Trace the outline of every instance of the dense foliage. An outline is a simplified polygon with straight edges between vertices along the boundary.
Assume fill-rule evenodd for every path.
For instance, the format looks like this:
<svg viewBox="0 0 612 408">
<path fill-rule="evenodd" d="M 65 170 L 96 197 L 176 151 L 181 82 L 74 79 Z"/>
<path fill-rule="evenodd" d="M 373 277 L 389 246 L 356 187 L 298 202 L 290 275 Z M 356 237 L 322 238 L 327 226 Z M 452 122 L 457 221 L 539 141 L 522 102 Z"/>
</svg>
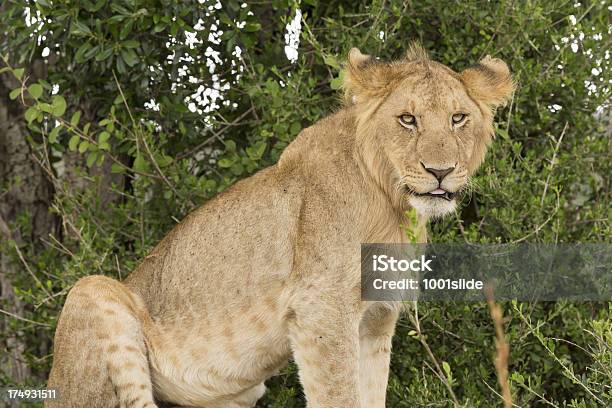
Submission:
<svg viewBox="0 0 612 408">
<path fill-rule="evenodd" d="M 18 242 L 2 238 L 0 249 L 18 268 L 9 278 L 16 295 L 25 306 L 20 316 L 2 316 L 24 346 L 23 356 L 31 372 L 26 384 L 42 387 L 50 366 L 52 334 L 66 293 L 79 277 L 96 273 L 123 278 L 182 216 L 237 180 L 275 162 L 286 145 L 303 129 L 339 107 L 343 60 L 352 45 L 382 58 L 400 57 L 411 40 L 419 38 L 434 58 L 460 71 L 488 54 L 508 61 L 519 86 L 510 104 L 497 113 L 497 136 L 488 158 L 475 179 L 475 188 L 455 216 L 431 224 L 431 239 L 440 242 L 606 242 L 610 236 L 610 132 L 605 122 L 610 96 L 610 12 L 606 2 L 492 1 L 375 1 L 370 4 L 349 1 L 277 0 L 242 3 L 236 1 L 80 0 L 8 0 L 0 9 L 0 51 L 4 77 L 12 76 L 11 107 L 28 131 L 27 140 L 35 159 L 53 185 L 53 197 L 49 207 L 57 222 L 45 239 L 26 239 L 34 221 L 26 211 L 7 221 L 10 231 L 26 238 Z M 553 303 L 504 303 L 506 337 L 511 347 L 510 382 L 516 406 L 601 407 L 612 405 L 612 303 L 575 303 L 565 301 Z M 501 407 L 493 357 L 495 350 L 493 326 L 485 303 L 423 303 L 415 322 L 403 318 L 395 336 L 388 407 L 440 406 Z M 258 407 L 299 407 L 305 405 L 293 364 L 268 384 L 270 389 Z M 0 196 L 29 180 L 0 180 Z M 16 381 L 0 366 L 0 385 L 13 385 Z"/>
</svg>

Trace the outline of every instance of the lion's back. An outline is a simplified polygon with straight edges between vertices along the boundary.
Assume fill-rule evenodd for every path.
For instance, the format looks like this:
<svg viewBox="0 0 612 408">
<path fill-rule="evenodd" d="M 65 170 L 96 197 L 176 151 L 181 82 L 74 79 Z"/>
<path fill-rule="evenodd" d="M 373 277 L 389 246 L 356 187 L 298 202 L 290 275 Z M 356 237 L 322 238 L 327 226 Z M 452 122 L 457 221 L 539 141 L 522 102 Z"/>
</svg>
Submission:
<svg viewBox="0 0 612 408">
<path fill-rule="evenodd" d="M 303 182 L 300 177 L 294 177 L 286 171 L 280 172 L 276 166 L 271 166 L 234 185 L 194 211 L 173 228 L 124 282 L 145 300 L 152 315 L 163 314 L 165 310 L 180 309 L 188 299 L 193 307 L 214 308 L 213 302 L 228 303 L 222 294 L 235 294 L 248 290 L 247 285 L 264 285 L 272 281 L 282 279 L 290 273 L 292 258 L 292 243 L 295 238 L 302 196 Z"/>
</svg>

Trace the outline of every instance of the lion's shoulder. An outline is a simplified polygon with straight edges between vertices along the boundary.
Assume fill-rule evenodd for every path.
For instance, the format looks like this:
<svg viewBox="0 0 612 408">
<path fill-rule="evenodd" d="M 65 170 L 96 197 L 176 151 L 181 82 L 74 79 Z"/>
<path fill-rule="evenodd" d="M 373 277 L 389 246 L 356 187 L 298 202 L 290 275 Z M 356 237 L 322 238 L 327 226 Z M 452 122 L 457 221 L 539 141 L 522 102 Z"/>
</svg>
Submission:
<svg viewBox="0 0 612 408">
<path fill-rule="evenodd" d="M 298 135 L 285 149 L 281 155 L 278 164 L 279 171 L 283 171 L 297 167 L 319 167 L 335 160 L 340 160 L 352 151 L 354 139 L 354 120 L 350 109 L 343 109 L 318 121 L 314 124 L 302 130 Z"/>
</svg>

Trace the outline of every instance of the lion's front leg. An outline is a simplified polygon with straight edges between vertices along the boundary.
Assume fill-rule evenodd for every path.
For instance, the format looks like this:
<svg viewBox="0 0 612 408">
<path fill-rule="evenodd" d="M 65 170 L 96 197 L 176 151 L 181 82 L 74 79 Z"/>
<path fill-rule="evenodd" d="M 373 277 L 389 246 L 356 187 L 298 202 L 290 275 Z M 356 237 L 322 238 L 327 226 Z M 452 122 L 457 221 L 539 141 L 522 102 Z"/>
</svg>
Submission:
<svg viewBox="0 0 612 408">
<path fill-rule="evenodd" d="M 308 408 L 360 408 L 358 363 L 359 353 L 359 317 L 358 307 L 350 307 L 345 300 L 329 294 L 320 293 L 303 296 L 292 308 L 292 315 L 289 321 L 289 332 L 294 358 L 298 366 L 300 379 L 304 389 Z"/>
<path fill-rule="evenodd" d="M 363 317 L 359 327 L 360 341 L 360 384 L 361 406 L 369 408 L 384 408 L 389 370 L 391 347 L 391 343 L 399 313 L 392 305 L 376 302 L 369 307 Z"/>
</svg>

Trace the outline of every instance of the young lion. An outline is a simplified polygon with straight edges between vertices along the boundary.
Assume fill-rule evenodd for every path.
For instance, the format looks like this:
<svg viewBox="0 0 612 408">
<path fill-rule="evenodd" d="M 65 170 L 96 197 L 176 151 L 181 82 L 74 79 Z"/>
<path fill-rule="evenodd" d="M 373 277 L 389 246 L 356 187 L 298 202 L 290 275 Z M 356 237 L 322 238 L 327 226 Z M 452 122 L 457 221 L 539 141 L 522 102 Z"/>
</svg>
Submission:
<svg viewBox="0 0 612 408">
<path fill-rule="evenodd" d="M 478 64 L 459 73 L 430 59 L 419 46 L 413 46 L 404 59 L 384 63 L 353 49 L 349 54 L 346 76 L 347 104 L 343 109 L 302 131 L 276 164 L 236 184 L 192 213 L 169 233 L 124 283 L 102 276 L 83 277 L 70 292 L 58 324 L 49 387 L 59 388 L 59 401 L 46 403 L 46 407 L 152 407 L 170 405 L 213 408 L 252 407 L 265 391 L 264 382 L 294 357 L 309 407 L 384 408 L 392 337 L 400 307 L 392 303 L 360 301 L 360 242 L 403 242 L 406 209 L 415 208 L 422 222 L 454 211 L 457 196 L 482 161 L 492 137 L 493 109 L 507 99 L 514 86 L 506 63 L 487 57 Z"/>
</svg>

